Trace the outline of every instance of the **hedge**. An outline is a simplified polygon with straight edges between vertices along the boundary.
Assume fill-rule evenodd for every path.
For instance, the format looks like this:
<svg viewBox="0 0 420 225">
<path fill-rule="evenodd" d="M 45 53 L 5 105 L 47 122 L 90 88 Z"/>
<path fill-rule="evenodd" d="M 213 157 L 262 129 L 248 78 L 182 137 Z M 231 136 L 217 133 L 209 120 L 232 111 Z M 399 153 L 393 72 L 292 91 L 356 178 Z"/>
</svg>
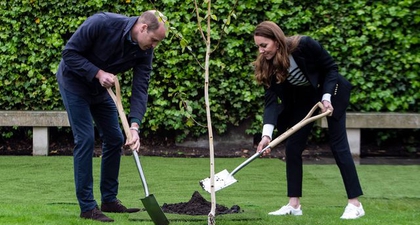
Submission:
<svg viewBox="0 0 420 225">
<path fill-rule="evenodd" d="M 340 1 L 320 0 L 315 3 L 311 0 L 295 1 L 274 0 L 269 2 L 261 0 L 247 0 L 239 1 L 230 20 L 230 24 L 221 30 L 234 6 L 233 1 L 219 0 L 212 3 L 212 13 L 216 16 L 212 23 L 212 48 L 210 74 L 210 91 L 213 128 L 217 134 L 223 134 L 231 126 L 235 126 L 247 120 L 253 121 L 247 132 L 253 134 L 260 132 L 263 101 L 263 89 L 255 84 L 250 64 L 256 57 L 257 49 L 254 45 L 252 34 L 254 27 L 263 20 L 272 20 L 279 24 L 287 35 L 300 34 L 309 35 L 320 41 L 336 60 L 341 73 L 354 85 L 349 111 L 376 112 L 420 112 L 420 80 L 419 75 L 420 51 L 419 0 L 360 1 Z M 149 107 L 142 125 L 143 134 L 147 136 L 159 134 L 175 135 L 179 141 L 187 137 L 196 137 L 206 133 L 206 114 L 204 104 L 204 72 L 203 68 L 205 45 L 199 33 L 193 1 L 169 0 L 153 1 L 118 0 L 57 1 L 14 0 L 1 2 L 0 17 L 0 103 L 3 110 L 63 110 L 55 75 L 64 45 L 80 24 L 90 15 L 99 11 L 109 11 L 135 17 L 144 10 L 156 8 L 163 11 L 170 21 L 171 33 L 155 51 L 154 70 L 150 87 Z M 132 73 L 119 74 L 123 85 L 124 105 L 128 108 Z M 200 16 L 204 18 L 206 10 L 205 3 L 200 2 Z"/>
</svg>

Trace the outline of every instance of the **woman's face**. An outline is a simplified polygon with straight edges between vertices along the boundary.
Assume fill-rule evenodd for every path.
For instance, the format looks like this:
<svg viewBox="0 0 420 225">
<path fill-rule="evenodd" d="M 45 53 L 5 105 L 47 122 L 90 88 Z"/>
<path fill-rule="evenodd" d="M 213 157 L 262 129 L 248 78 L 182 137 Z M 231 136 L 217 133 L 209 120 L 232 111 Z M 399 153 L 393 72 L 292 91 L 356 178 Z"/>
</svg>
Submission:
<svg viewBox="0 0 420 225">
<path fill-rule="evenodd" d="M 260 54 L 268 60 L 272 59 L 276 53 L 278 48 L 278 44 L 274 40 L 260 36 L 254 36 L 254 40 L 256 45 L 258 48 Z"/>
</svg>

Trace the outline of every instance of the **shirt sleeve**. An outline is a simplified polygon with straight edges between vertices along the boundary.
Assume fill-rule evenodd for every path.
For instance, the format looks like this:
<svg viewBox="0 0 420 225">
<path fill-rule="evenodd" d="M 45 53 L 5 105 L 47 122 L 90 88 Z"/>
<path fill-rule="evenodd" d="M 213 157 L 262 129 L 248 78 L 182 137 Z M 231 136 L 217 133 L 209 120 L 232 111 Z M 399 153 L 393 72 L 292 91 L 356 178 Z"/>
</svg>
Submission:
<svg viewBox="0 0 420 225">
<path fill-rule="evenodd" d="M 266 136 L 270 137 L 271 140 L 272 138 L 272 134 L 274 130 L 274 125 L 270 124 L 264 124 L 262 134 L 262 136 Z"/>
<path fill-rule="evenodd" d="M 327 101 L 331 102 L 331 94 L 327 93 L 322 96 L 322 101 L 326 100 Z"/>
</svg>

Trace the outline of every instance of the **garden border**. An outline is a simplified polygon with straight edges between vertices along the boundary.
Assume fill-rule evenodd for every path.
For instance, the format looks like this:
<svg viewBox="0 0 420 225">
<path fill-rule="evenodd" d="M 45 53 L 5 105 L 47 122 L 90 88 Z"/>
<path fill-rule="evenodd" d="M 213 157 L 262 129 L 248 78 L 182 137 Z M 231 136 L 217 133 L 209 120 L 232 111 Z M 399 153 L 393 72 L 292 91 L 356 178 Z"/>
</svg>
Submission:
<svg viewBox="0 0 420 225">
<path fill-rule="evenodd" d="M 346 117 L 346 129 L 349 141 L 351 152 L 354 157 L 360 157 L 361 129 L 420 129 L 420 113 L 405 113 L 383 112 L 347 112 Z M 49 147 L 49 127 L 70 127 L 66 111 L 22 111 L 0 110 L 0 126 L 10 126 L 33 127 L 33 155 L 48 155 Z M 326 117 L 316 123 L 322 128 L 328 128 Z"/>
</svg>

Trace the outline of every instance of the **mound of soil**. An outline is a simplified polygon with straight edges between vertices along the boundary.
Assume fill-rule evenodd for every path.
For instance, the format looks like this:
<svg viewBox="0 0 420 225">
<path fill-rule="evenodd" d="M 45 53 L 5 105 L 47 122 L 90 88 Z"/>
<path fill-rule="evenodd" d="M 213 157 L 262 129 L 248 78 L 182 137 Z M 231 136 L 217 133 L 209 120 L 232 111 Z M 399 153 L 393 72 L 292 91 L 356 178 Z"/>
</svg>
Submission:
<svg viewBox="0 0 420 225">
<path fill-rule="evenodd" d="M 208 215 L 211 209 L 211 202 L 210 202 L 203 198 L 199 192 L 195 191 L 191 198 L 188 202 L 184 202 L 171 204 L 164 203 L 162 207 L 163 212 L 168 213 L 180 214 L 191 215 Z M 216 204 L 215 213 L 217 215 L 235 213 L 240 213 L 241 211 L 239 205 L 234 205 L 230 208 L 222 205 Z"/>
</svg>

